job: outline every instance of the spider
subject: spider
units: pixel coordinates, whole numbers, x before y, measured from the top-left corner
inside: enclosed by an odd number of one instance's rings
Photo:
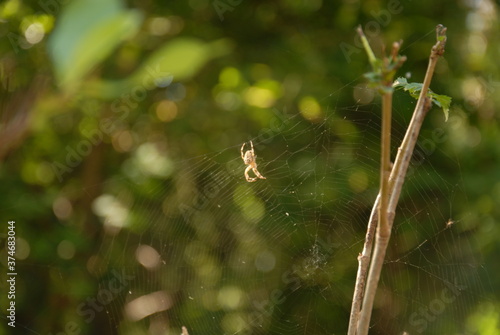
[[[246,178],[247,182],[255,182],[258,178],[262,179],[266,179],[265,177],[261,175],[259,171],[257,169],[256,157],[254,150],[252,141],[250,141],[251,147],[251,149],[244,152],[244,148],[246,144],[246,142],[242,144],[241,151],[241,157],[243,160],[245,165],[247,165],[247,166],[244,173]],[[250,177],[247,173],[251,170],[252,170],[256,177]]]

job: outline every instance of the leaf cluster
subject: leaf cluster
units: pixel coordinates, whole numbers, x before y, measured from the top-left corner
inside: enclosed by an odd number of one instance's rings
[[[406,78],[400,77],[396,79],[393,85],[394,88],[401,88],[409,93],[413,98],[418,99],[419,96],[422,89],[422,83],[417,83],[413,82],[409,83]],[[449,110],[451,103],[451,97],[434,93],[431,89],[428,89],[427,96],[431,99],[433,103],[442,109],[445,116],[445,119],[447,122],[449,114]]]

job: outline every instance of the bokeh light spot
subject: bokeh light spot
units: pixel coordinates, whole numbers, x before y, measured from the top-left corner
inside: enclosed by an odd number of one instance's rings
[[[67,240],[63,240],[58,244],[57,248],[57,252],[60,258],[68,260],[73,258],[75,254],[76,250],[76,249],[73,243]]]
[[[306,119],[310,121],[315,122],[320,121],[323,117],[323,115],[321,107],[315,98],[310,96],[306,96],[301,99],[299,103],[299,109],[302,116]]]

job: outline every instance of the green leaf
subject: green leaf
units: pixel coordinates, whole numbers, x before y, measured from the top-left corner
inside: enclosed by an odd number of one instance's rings
[[[451,104],[452,98],[448,96],[444,95],[439,95],[432,92],[431,93],[432,99],[435,104],[442,109],[445,115],[445,121],[449,120],[448,119],[449,113],[449,109]]]
[[[120,0],[76,0],[69,3],[64,9],[49,42],[49,51],[53,61],[58,82],[63,89],[74,90],[86,75],[109,55],[120,43],[136,34],[142,21],[142,16],[138,11],[125,9]]]
[[[132,80],[139,84],[142,82],[143,78],[152,75],[152,69],[159,69],[154,74],[154,79],[163,79],[167,74],[174,77],[177,80],[183,80],[192,77],[206,62],[215,57],[225,54],[229,51],[229,46],[226,40],[220,40],[212,43],[208,43],[194,38],[178,38],[169,42],[155,52],[145,61],[134,75]]]
[[[228,53],[231,49],[231,45],[228,41],[223,39],[212,42],[206,42],[192,38],[177,38],[168,42],[150,55],[133,74],[126,78],[121,80],[95,80],[87,83],[82,90],[85,94],[98,98],[111,99],[118,97],[125,92],[130,91],[134,89],[141,88],[147,91],[159,87],[166,87],[173,81],[179,81],[187,79],[191,77],[195,74],[210,60]]]
[[[413,98],[418,99],[419,96],[422,89],[423,83],[409,83],[404,77],[400,77],[396,79],[393,85],[394,88],[402,88],[410,94]],[[441,95],[434,93],[430,88],[427,93],[427,97],[431,98],[432,102],[443,110],[445,117],[445,121],[447,121],[449,114],[449,110],[451,103],[452,98],[445,95]]]

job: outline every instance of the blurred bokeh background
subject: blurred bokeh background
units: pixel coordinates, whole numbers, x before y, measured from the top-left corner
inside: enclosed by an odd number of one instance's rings
[[[354,28],[361,25],[378,55],[395,40],[404,40],[402,52],[408,59],[399,75],[421,83],[438,23],[448,26],[448,43],[444,57],[439,62],[430,88],[453,99],[448,122],[435,106],[426,119],[404,189],[372,319],[372,334],[500,334],[499,290],[500,148],[499,118],[500,90],[498,4],[488,0],[433,1],[381,0],[361,1],[284,0],[276,1],[210,0],[166,1],[75,0],[3,1],[0,5],[0,192],[1,334],[179,334],[183,325],[192,334],[346,334],[359,252],[363,244],[365,228],[378,185],[380,100],[366,85],[362,75],[370,69]],[[15,328],[8,327],[7,245],[8,221],[14,221],[16,241]],[[416,102],[404,92],[396,92],[394,104],[394,153]],[[253,142],[260,172],[268,179],[246,183],[240,145]]]

